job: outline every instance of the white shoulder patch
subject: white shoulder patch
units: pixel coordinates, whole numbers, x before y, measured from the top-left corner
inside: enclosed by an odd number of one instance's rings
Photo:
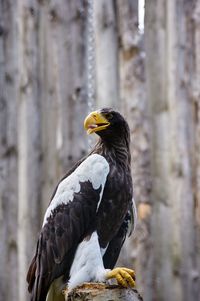
[[[72,174],[67,177],[61,181],[51,202],[46,212],[44,217],[43,226],[44,226],[46,222],[48,217],[50,216],[52,211],[59,205],[63,203],[67,204],[68,202],[73,200],[74,194],[79,192],[81,187],[79,182],[85,182],[89,181],[92,185],[95,190],[101,187],[101,192],[99,202],[100,202],[105,184],[108,174],[110,169],[107,160],[103,156],[96,154],[92,154],[81,163]]]

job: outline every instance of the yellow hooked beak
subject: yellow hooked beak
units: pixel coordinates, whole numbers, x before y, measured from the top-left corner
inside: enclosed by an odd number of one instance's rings
[[[93,111],[95,112],[91,112],[86,118],[84,122],[84,127],[86,131],[87,129],[87,134],[92,134],[92,133],[106,129],[110,124],[106,118],[99,112],[97,111]]]

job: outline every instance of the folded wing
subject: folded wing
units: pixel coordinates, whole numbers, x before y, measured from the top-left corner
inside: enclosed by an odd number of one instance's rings
[[[85,237],[93,232],[95,225],[95,221],[96,211],[100,202],[107,176],[109,172],[109,166],[105,158],[97,154],[93,154],[80,164],[73,173],[66,178],[58,185],[57,190],[46,212],[42,229],[38,241],[35,254],[30,266],[27,276],[28,288],[31,293],[31,301],[41,301],[45,300],[48,290],[53,280],[63,275],[67,279],[77,246]]]

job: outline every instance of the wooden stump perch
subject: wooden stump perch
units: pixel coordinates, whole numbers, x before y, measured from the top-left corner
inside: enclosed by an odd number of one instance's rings
[[[127,288],[129,289],[118,287],[120,286],[114,285],[107,285],[103,283],[85,283],[81,286],[75,289],[68,295],[66,290],[65,299],[65,301],[143,301],[142,297],[141,297],[137,291],[138,290]]]

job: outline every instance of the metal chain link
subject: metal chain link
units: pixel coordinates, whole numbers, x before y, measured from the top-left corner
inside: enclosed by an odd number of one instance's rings
[[[87,91],[88,111],[90,112],[94,110],[95,104],[95,90],[96,86],[95,75],[95,47],[94,26],[94,5],[93,0],[87,0]]]
[[[94,0],[87,0],[87,52],[86,56],[87,80],[87,93],[88,113],[89,113],[94,110],[95,106],[96,87],[95,66],[95,46],[94,25]],[[94,139],[95,138],[90,135],[88,138],[88,151],[90,151],[93,146],[95,141]]]

